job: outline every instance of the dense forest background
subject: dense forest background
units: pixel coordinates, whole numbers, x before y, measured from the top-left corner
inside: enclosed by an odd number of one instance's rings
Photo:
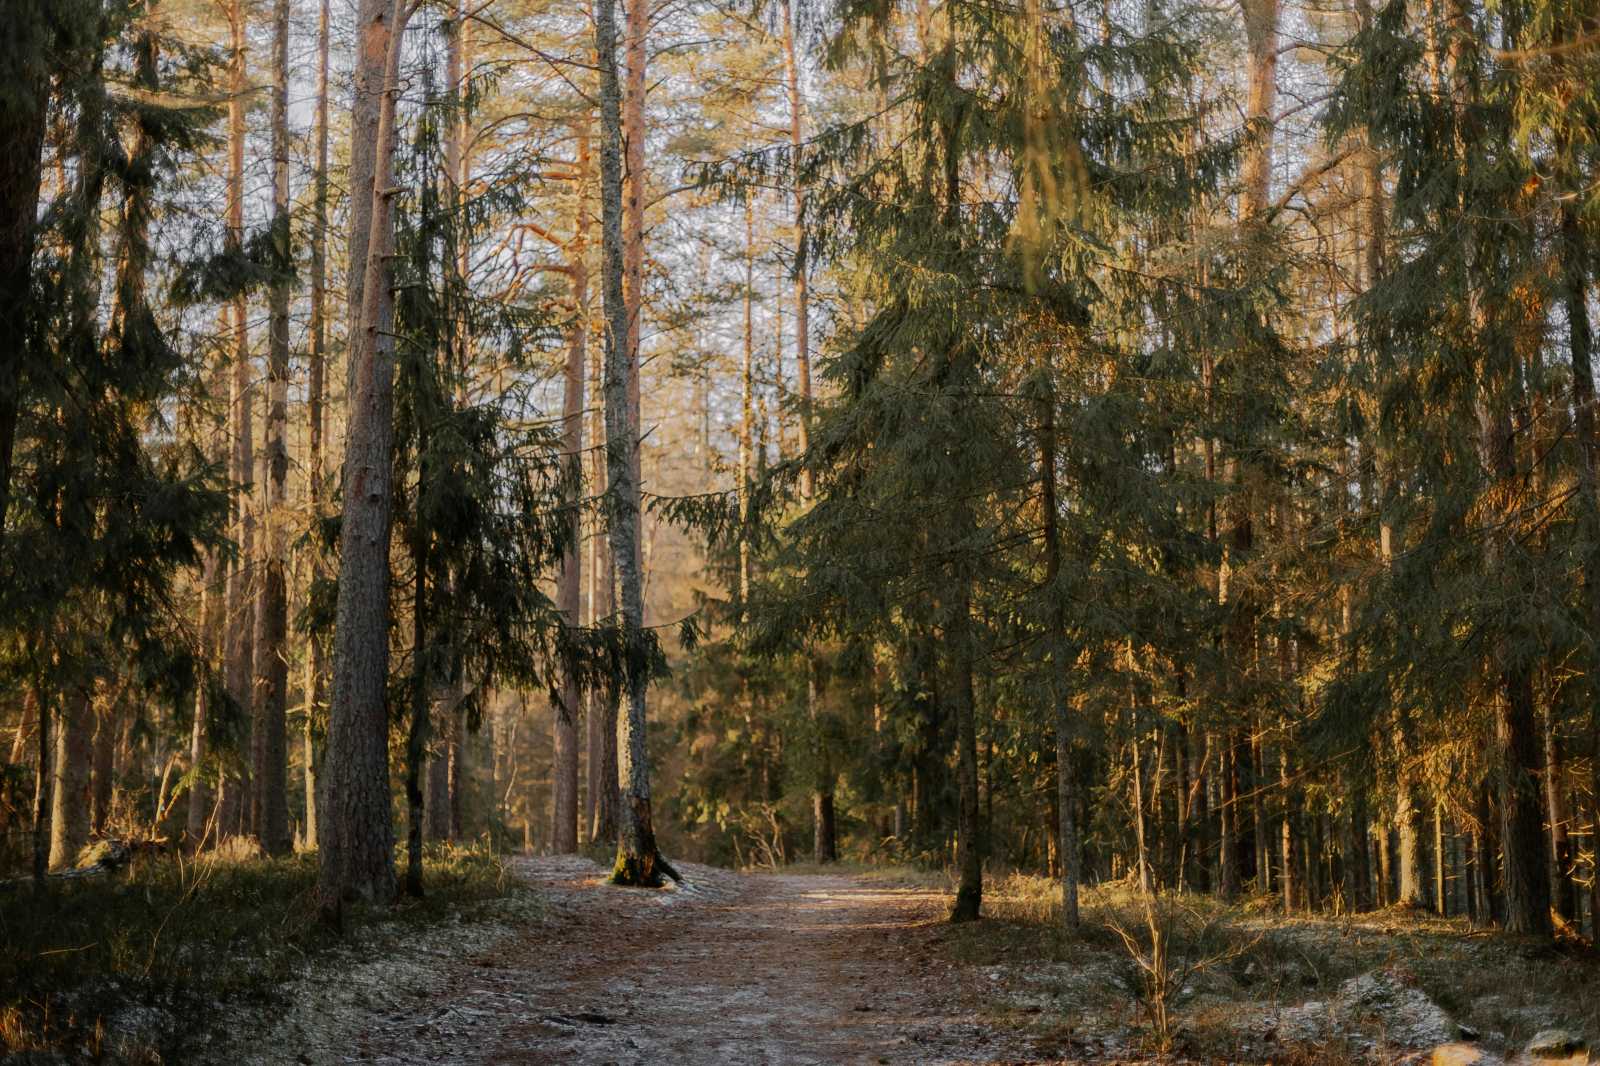
[[[1600,9],[1588,0],[938,2],[557,3],[540,0],[26,0],[0,46],[0,670],[0,860],[18,876],[68,868],[96,838],[210,849],[244,836],[272,855],[318,847],[326,902],[421,890],[424,842],[472,839],[536,851],[618,847],[618,878],[653,882],[676,856],[735,865],[891,859],[957,869],[956,918],[979,914],[984,868],[1049,872],[1074,925],[1078,884],[1114,880],[1343,912],[1402,902],[1529,933],[1595,930],[1600,757],[1600,506],[1590,299],[1597,265]]]

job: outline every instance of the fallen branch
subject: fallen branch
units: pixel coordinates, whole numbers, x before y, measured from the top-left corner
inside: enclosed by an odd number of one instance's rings
[[[96,877],[126,867],[139,852],[159,852],[165,850],[167,842],[163,839],[134,841],[118,839],[108,839],[96,843],[82,854],[79,859],[90,858],[91,862],[69,869],[50,872],[46,876],[46,881],[69,881]],[[0,881],[0,891],[11,891],[34,882],[32,876]]]

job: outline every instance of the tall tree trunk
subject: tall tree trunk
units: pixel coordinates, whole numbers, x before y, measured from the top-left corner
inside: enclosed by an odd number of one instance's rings
[[[388,671],[389,563],[393,443],[393,295],[387,257],[392,245],[391,193],[399,54],[408,7],[403,0],[361,0],[357,23],[358,47],[352,122],[351,192],[349,418],[344,469],[344,497],[331,708],[320,803],[318,896],[325,913],[337,920],[342,901],[350,896],[385,903],[394,897],[393,834],[389,805],[387,686]]]
[[[622,155],[623,126],[617,66],[615,0],[596,0],[596,37],[600,74],[603,295],[606,314],[604,395],[608,481],[606,505],[609,538],[621,593],[621,624],[624,647],[624,675],[620,680],[626,707],[618,722],[620,809],[617,859],[611,877],[616,884],[653,886],[661,884],[662,866],[654,835],[646,738],[650,660],[644,623],[640,537],[640,493],[637,477],[638,429],[630,399],[637,397],[633,343],[637,338],[638,286],[632,289],[633,302],[625,302]],[[642,134],[643,46],[646,11],[642,0],[634,0],[629,9],[630,115],[638,109]],[[634,179],[630,192],[630,234],[636,221],[642,242],[642,135],[630,139],[629,153]],[[642,245],[634,241],[627,248],[642,255]]]
[[[91,765],[94,725],[91,701],[86,690],[76,687],[65,693],[61,705],[51,793],[52,802],[49,867],[54,870],[71,868],[89,838],[91,806]]]
[[[564,376],[563,419],[563,449],[567,455],[574,494],[569,524],[570,544],[562,559],[556,601],[567,625],[575,629],[581,625],[582,573],[582,521],[581,494],[588,304],[587,246],[588,228],[584,181],[580,180],[588,165],[587,118],[578,133],[580,179],[576,185],[574,232],[568,250],[568,270],[574,306]],[[565,664],[560,699],[554,709],[554,821],[552,843],[557,853],[576,852],[578,841],[578,757],[577,716],[581,699],[575,664]]]
[[[1079,927],[1080,852],[1075,814],[1076,795],[1079,789],[1073,753],[1074,734],[1070,702],[1071,672],[1065,597],[1057,587],[1061,564],[1057,479],[1056,399],[1053,380],[1049,380],[1041,404],[1039,456],[1045,556],[1044,592],[1051,606],[1051,626],[1049,636],[1049,676],[1056,758],[1056,838],[1061,886],[1061,922],[1066,929],[1076,931]]]
[[[642,434],[640,385],[645,246],[644,242],[647,175],[645,162],[647,38],[651,5],[645,0],[625,0],[626,90],[622,97],[621,130],[626,154],[623,185],[622,244],[623,298],[626,311],[627,407],[633,441],[629,457],[634,495],[642,491]],[[644,554],[642,533],[633,540],[634,568],[639,571],[641,586],[641,609],[643,613]]]
[[[266,476],[262,564],[255,622],[254,656],[253,827],[264,850],[271,855],[287,854],[293,847],[287,809],[287,753],[288,637],[287,422],[289,362],[289,282],[286,275],[291,263],[289,203],[288,83],[289,0],[275,0],[274,21],[272,117],[273,209],[271,239],[277,275],[269,288],[268,404],[264,464]]]
[[[1232,732],[1223,732],[1217,739],[1219,746],[1219,773],[1220,783],[1218,877],[1219,893],[1224,900],[1231,900],[1237,897],[1241,883],[1238,856],[1238,808],[1237,745]]]
[[[1420,907],[1424,901],[1424,896],[1420,841],[1421,812],[1417,804],[1409,770],[1405,764],[1410,757],[1404,734],[1397,730],[1396,738],[1398,765],[1395,820],[1396,842],[1394,861],[1398,886],[1394,902],[1400,905]]]
[[[588,691],[589,736],[590,840],[609,841],[617,837],[618,782],[617,733],[620,687],[614,683],[599,686]],[[590,537],[590,625],[597,626],[612,616],[616,610],[615,573],[604,520],[597,521]],[[598,499],[609,499],[606,469],[609,447],[605,442],[603,401],[592,405],[591,435],[593,440],[592,490]],[[605,346],[597,344],[593,353],[591,372],[593,393],[599,400],[603,393]]]
[[[30,685],[30,692],[38,709],[37,744],[37,770],[33,819],[33,880],[36,890],[43,886],[49,865],[49,846],[53,833],[52,818],[53,804],[52,787],[55,776],[52,761],[53,744],[50,707],[35,679]]]
[[[95,727],[92,759],[91,834],[102,835],[108,826],[114,800],[115,782],[115,749],[121,726],[121,695],[119,691],[105,700],[98,713],[93,715]]]
[[[327,349],[326,276],[329,188],[329,91],[331,0],[321,0],[318,27],[318,58],[316,122],[316,158],[313,182],[313,227],[310,254],[310,347],[308,361],[308,493],[312,521],[319,524],[325,516],[324,425]],[[320,758],[318,737],[324,728],[328,680],[325,637],[313,633],[308,641],[304,690],[303,754],[306,815],[305,846],[318,847],[317,775]],[[310,555],[313,581],[326,576],[326,554],[314,542]]]
[[[1587,548],[1583,561],[1582,582],[1583,607],[1591,633],[1600,633],[1600,435],[1596,428],[1593,356],[1593,330],[1587,302],[1589,282],[1588,258],[1591,253],[1575,206],[1570,199],[1564,199],[1560,214],[1560,242],[1562,265],[1562,300],[1568,327],[1574,433],[1579,447],[1578,491]],[[1587,693],[1590,707],[1591,767],[1591,846],[1600,857],[1600,656],[1592,656],[1587,665]],[[1590,877],[1590,911],[1600,916],[1600,876]]]
[[[969,581],[963,573],[958,576],[949,634],[953,670],[951,699],[954,706],[958,765],[958,786],[957,893],[950,917],[953,922],[973,921],[980,917],[982,894],[982,854],[979,836],[980,820],[976,734],[976,712],[973,685],[974,654]]]
[[[809,341],[809,305],[808,272],[804,230],[806,195],[797,178],[793,185],[794,246],[793,287],[797,388],[800,406],[798,449],[802,458],[809,454],[812,395]],[[806,705],[816,738],[817,775],[813,786],[813,855],[817,863],[837,860],[837,836],[832,755],[827,743],[818,688],[820,673],[817,651],[808,651]],[[796,172],[804,142],[804,99],[801,92],[796,43],[796,26],[791,0],[781,0],[786,91],[789,107],[789,134]],[[808,461],[801,468],[801,492],[803,504],[808,507],[814,495],[814,471]]]
[[[248,724],[252,706],[254,670],[254,602],[250,594],[254,548],[255,516],[252,500],[254,489],[254,390],[249,341],[246,298],[242,292],[232,300],[233,374],[230,399],[233,450],[231,476],[237,487],[233,516],[234,536],[237,553],[228,570],[225,598],[226,640],[224,676],[227,693]],[[243,0],[230,0],[228,14],[231,34],[226,242],[232,254],[244,255],[244,159],[247,94],[245,11]],[[248,828],[247,777],[236,770],[223,776],[218,836],[233,834]],[[244,751],[232,755],[248,759]]]
[[[422,857],[425,811],[422,776],[430,732],[430,702],[429,639],[432,622],[428,600],[429,554],[429,533],[423,526],[419,511],[416,528],[412,530],[412,563],[413,573],[411,681],[405,768],[405,792],[407,804],[407,862],[404,880],[405,894],[417,898],[423,897]],[[431,476],[427,462],[428,435],[424,427],[419,427],[417,454],[421,457],[417,491],[419,497],[425,490]]]
[[[216,810],[216,797],[209,783],[211,767],[207,766],[208,750],[208,731],[213,678],[203,671],[197,686],[191,732],[190,757],[191,782],[186,820],[188,847],[198,849],[206,843]],[[209,664],[214,662],[219,648],[218,635],[223,617],[223,591],[219,581],[221,566],[217,552],[207,551],[202,565],[199,616],[200,655]]]

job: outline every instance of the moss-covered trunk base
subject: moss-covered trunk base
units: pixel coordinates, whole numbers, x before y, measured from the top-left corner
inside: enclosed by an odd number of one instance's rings
[[[664,881],[658,860],[659,856],[652,852],[642,856],[631,856],[619,848],[618,853],[609,878],[609,883],[620,886],[637,887],[660,888],[664,886]]]

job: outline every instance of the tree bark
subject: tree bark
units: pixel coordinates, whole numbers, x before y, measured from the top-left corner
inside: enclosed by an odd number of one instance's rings
[[[618,732],[619,686],[614,683],[596,687],[588,692],[589,738],[590,840],[609,841],[616,839],[619,798],[618,773]],[[590,541],[590,625],[597,626],[614,614],[616,607],[615,570],[604,521],[596,522]],[[592,478],[595,495],[602,500],[609,499],[606,469],[609,446],[605,444],[604,403],[593,404],[591,435],[594,441]],[[597,400],[603,393],[605,346],[597,345],[592,355],[592,384]]]
[[[429,531],[423,527],[419,507],[415,527],[412,531],[412,564],[413,570],[411,683],[405,768],[405,792],[407,804],[407,861],[404,884],[406,894],[415,898],[423,897],[422,860],[425,808],[422,776],[431,729],[429,651],[429,637],[432,621],[429,606]],[[418,478],[418,495],[425,491],[431,475],[427,464],[428,435],[425,427],[419,427],[417,453],[422,458]]]
[[[793,182],[794,249],[793,284],[796,371],[799,406],[798,450],[802,458],[800,480],[802,503],[809,507],[815,492],[815,479],[809,456],[812,407],[812,395],[809,338],[809,304],[808,273],[804,230],[806,194],[796,175],[804,142],[804,99],[801,92],[796,42],[796,25],[791,0],[781,0],[786,93],[789,106],[789,135],[795,175]],[[819,692],[820,665],[817,651],[808,649],[806,709],[817,737],[817,773],[813,788],[813,850],[815,862],[823,863],[837,860],[837,837],[832,754],[827,741]]]
[[[50,725],[51,717],[49,705],[36,681],[29,687],[38,710],[37,745],[37,770],[33,825],[33,881],[36,889],[43,886],[49,866],[49,844],[53,835],[52,816],[53,807],[52,786],[54,779],[52,760],[53,742]]]
[[[268,407],[263,467],[266,474],[262,566],[256,611],[254,648],[253,825],[257,838],[268,855],[287,854],[293,847],[287,813],[287,639],[288,635],[287,424],[289,361],[289,281],[280,273],[269,289]],[[274,15],[272,118],[273,190],[272,243],[277,271],[287,272],[291,262],[289,203],[288,74],[289,1],[276,0]]]
[[[568,523],[571,541],[562,559],[556,602],[566,625],[576,629],[581,626],[582,572],[582,540],[581,475],[582,471],[588,300],[587,251],[588,223],[584,184],[580,177],[577,187],[573,237],[568,248],[568,268],[574,307],[564,374],[563,417],[563,449],[567,455],[574,491],[573,504]],[[560,698],[554,708],[554,748],[553,847],[557,853],[576,853],[578,842],[578,754],[577,717],[581,697],[574,663],[564,664]],[[588,137],[585,118],[583,128],[578,131],[578,172],[583,175],[588,165]]]
[[[91,701],[87,692],[75,687],[62,699],[51,791],[52,805],[49,862],[49,869],[58,870],[74,867],[78,854],[89,840],[91,805],[91,765],[94,725]]]
[[[325,516],[326,499],[324,450],[327,344],[326,277],[329,188],[328,180],[329,144],[330,0],[321,0],[318,27],[318,59],[316,121],[316,158],[313,182],[313,227],[310,252],[310,345],[308,357],[308,493],[312,523],[320,524]],[[318,740],[326,710],[328,678],[325,637],[313,633],[308,640],[304,693],[303,752],[306,823],[304,841],[308,849],[318,846],[317,776],[320,756]],[[314,541],[311,550],[311,569],[313,581],[326,576],[326,555]]]
[[[975,707],[973,685],[973,662],[974,656],[969,583],[963,574],[958,577],[957,595],[949,635],[953,660],[952,698],[956,720],[959,800],[957,853],[958,883],[956,896],[950,917],[953,922],[973,921],[980,917],[982,894],[982,855],[979,837],[979,810]]]
[[[621,595],[621,623],[624,652],[622,687],[625,704],[618,726],[620,804],[618,852],[611,879],[617,884],[659,886],[662,872],[653,826],[646,731],[650,663],[642,594],[638,468],[638,425],[633,415],[637,393],[635,354],[639,289],[635,280],[631,302],[625,300],[622,159],[623,126],[617,67],[615,0],[596,0],[596,34],[600,74],[603,295],[606,312],[604,397],[608,478],[606,510],[610,543]],[[642,113],[645,4],[634,0],[629,10],[629,112],[638,119],[628,150],[633,182],[630,188],[630,235],[637,238],[626,245],[631,255],[642,255]]]
[[[249,340],[246,298],[242,292],[232,299],[233,373],[230,399],[233,450],[231,476],[237,487],[233,517],[236,558],[229,564],[225,596],[226,640],[224,679],[227,693],[247,725],[251,716],[254,672],[254,602],[250,594],[254,553],[255,514],[252,502],[254,491],[254,392]],[[245,14],[243,0],[231,0],[228,11],[231,36],[226,241],[231,254],[242,255],[244,240],[244,179],[245,117],[249,87],[247,82]],[[222,776],[218,837],[247,830],[250,811],[246,800],[247,776],[236,769]],[[227,754],[248,759],[245,751]],[[222,764],[225,768],[233,759],[225,757]]]
[[[114,800],[115,770],[115,752],[120,726],[120,692],[114,698],[106,700],[95,715],[91,709],[95,727],[92,760],[91,817],[91,834],[102,835],[107,828]]]
[[[325,914],[337,921],[342,901],[352,897],[378,902],[392,901],[395,891],[387,748],[388,720],[385,691],[388,677],[389,560],[393,443],[393,361],[391,277],[387,259],[392,245],[391,191],[399,53],[408,8],[402,0],[362,0],[358,15],[358,52],[352,120],[351,197],[351,305],[349,400],[332,700],[320,803],[319,900]]]

